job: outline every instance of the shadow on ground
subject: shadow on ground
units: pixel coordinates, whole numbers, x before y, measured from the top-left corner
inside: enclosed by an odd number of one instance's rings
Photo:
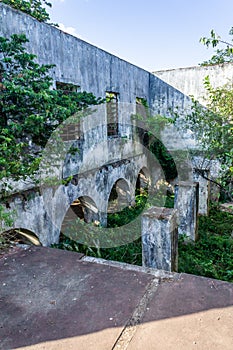
[[[154,275],[143,272],[123,269],[111,266],[84,261],[81,254],[40,247],[32,247],[26,250],[19,250],[0,259],[0,349],[4,350],[18,348],[40,343],[92,334],[111,329],[107,337],[103,338],[103,334],[96,337],[92,342],[92,346],[88,347],[87,343],[76,349],[112,349],[143,297],[156,279]],[[148,302],[145,312],[137,323],[148,323],[170,318],[178,317],[208,310],[233,306],[233,284],[206,278],[182,274],[175,274],[174,279],[162,280]],[[102,341],[102,347],[97,346],[98,341]],[[58,345],[53,349],[59,349]]]

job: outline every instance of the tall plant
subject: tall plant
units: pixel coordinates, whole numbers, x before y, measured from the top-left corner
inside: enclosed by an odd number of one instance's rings
[[[233,86],[231,81],[223,86],[215,88],[211,85],[208,75],[203,82],[208,93],[207,108],[203,108],[197,101],[193,101],[192,112],[185,118],[184,122],[185,126],[192,130],[200,144],[203,151],[202,154],[207,159],[216,159],[220,161],[221,167],[221,172],[218,181],[214,180],[220,187],[225,194],[224,197],[230,200],[233,200],[233,190],[232,186],[233,182],[233,103]],[[217,49],[216,53],[210,60],[203,63],[203,65],[209,65],[227,63],[233,62],[233,44],[231,43],[232,39],[228,42],[223,40],[212,30],[209,38],[204,37],[199,40],[208,47],[210,46],[217,47],[222,44],[223,48]],[[228,34],[233,35],[233,27]]]
[[[49,74],[53,65],[41,65],[36,62],[36,56],[27,52],[24,44],[28,41],[25,35],[19,35],[13,34],[10,39],[0,37],[0,172],[0,180],[6,177],[10,177],[16,179],[33,174],[36,170],[39,164],[41,151],[54,130],[65,120],[76,112],[90,105],[101,103],[101,99],[96,98],[93,94],[85,92],[78,92],[72,91],[65,93],[61,90],[52,90],[52,79]]]

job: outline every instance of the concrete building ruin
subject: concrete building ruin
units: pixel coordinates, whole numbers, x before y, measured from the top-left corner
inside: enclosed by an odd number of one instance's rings
[[[0,36],[8,37],[12,34],[25,33],[30,40],[27,46],[28,50],[37,56],[40,64],[57,64],[51,72],[55,88],[63,88],[64,84],[71,84],[78,91],[92,92],[96,97],[102,97],[111,96],[112,106],[115,110],[110,119],[106,106],[102,106],[81,123],[78,135],[74,132],[73,143],[81,148],[81,153],[74,156],[66,156],[62,161],[59,179],[64,179],[71,176],[73,180],[67,185],[60,185],[55,188],[36,187],[32,184],[16,184],[8,204],[9,208],[17,213],[14,223],[14,227],[28,230],[35,233],[42,244],[46,246],[58,242],[65,215],[70,209],[87,222],[97,222],[106,223],[106,216],[109,209],[109,201],[115,192],[117,198],[121,198],[120,202],[129,205],[133,203],[136,188],[142,186],[142,179],[146,179],[153,185],[160,179],[164,177],[161,167],[145,150],[144,144],[134,137],[131,115],[137,112],[138,100],[146,100],[152,113],[172,117],[172,111],[177,108],[183,113],[189,109],[191,102],[188,89],[182,87],[178,84],[172,87],[173,80],[164,73],[160,72],[153,74],[121,59],[80,39],[67,34],[56,28],[38,21],[33,18],[6,5],[0,3]],[[169,152],[190,147],[190,135],[176,135],[171,128],[159,136]],[[191,165],[177,163],[179,181],[191,181],[192,170]],[[227,66],[232,75],[232,66]],[[186,74],[185,81],[189,79]],[[194,70],[193,74],[199,70]]]

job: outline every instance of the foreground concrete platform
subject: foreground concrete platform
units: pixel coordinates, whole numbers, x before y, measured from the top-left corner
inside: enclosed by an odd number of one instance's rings
[[[0,258],[0,349],[54,349],[96,350],[125,349],[132,350],[143,349],[147,350],[186,349],[233,349],[233,284],[185,274],[167,274],[162,271],[155,271],[125,264],[113,263],[86,257],[80,254],[42,247],[32,247],[25,249],[18,249]]]

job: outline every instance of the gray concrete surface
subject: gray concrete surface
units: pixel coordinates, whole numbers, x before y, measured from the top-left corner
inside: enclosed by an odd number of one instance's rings
[[[222,86],[226,84],[231,84],[233,77],[233,67],[232,63],[224,63],[224,64],[208,66],[198,66],[181,68],[175,69],[171,69],[154,72],[154,74],[183,93],[189,96],[192,96],[205,106],[207,102],[208,93],[204,85],[204,80],[208,75],[210,80],[211,85],[215,88]]]
[[[80,254],[47,248],[32,247],[25,250],[15,249],[9,254],[0,257],[0,349],[47,349],[103,350],[112,349],[162,349],[232,349],[233,341],[233,284],[205,278],[181,274],[168,274],[125,264],[113,263],[84,257]]]

